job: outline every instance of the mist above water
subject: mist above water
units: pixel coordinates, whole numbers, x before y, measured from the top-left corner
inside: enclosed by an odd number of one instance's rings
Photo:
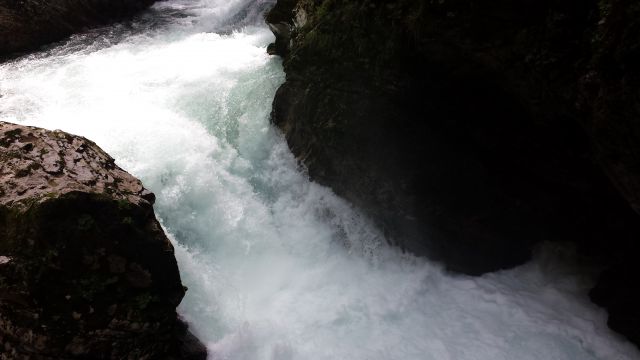
[[[274,39],[261,20],[261,13],[271,2],[251,1],[162,1],[135,21],[91,31],[43,52],[0,65],[0,120],[63,130],[91,138],[118,160],[118,164],[142,179],[157,195],[156,213],[174,242],[184,283],[190,288],[178,311],[210,349],[210,358],[235,360],[350,359],[518,360],[639,359],[639,351],[606,328],[606,314],[587,300],[586,293],[592,283],[555,259],[563,253],[548,247],[529,265],[476,278],[446,274],[438,265],[388,248],[383,237],[365,217],[327,189],[309,181],[297,164],[280,133],[268,123],[274,91],[284,80],[280,59],[266,55],[265,46]]]

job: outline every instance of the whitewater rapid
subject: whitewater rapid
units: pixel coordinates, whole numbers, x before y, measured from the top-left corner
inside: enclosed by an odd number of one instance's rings
[[[113,156],[119,165],[139,177],[157,196],[156,212],[174,244],[184,283],[190,288],[178,311],[209,349],[211,359],[248,360],[380,359],[417,360],[542,360],[639,359],[640,352],[606,327],[606,314],[586,299],[591,280],[577,276],[575,270],[557,260],[564,252],[548,247],[531,264],[477,278],[447,274],[436,264],[389,249],[383,237],[365,217],[327,189],[309,181],[292,156],[279,132],[268,123],[274,91],[284,80],[280,59],[266,55],[265,47],[274,38],[262,23],[261,12],[270,5],[269,1],[171,0],[159,3],[136,20],[77,35],[53,48],[0,65],[0,120],[66,131],[91,138]]]

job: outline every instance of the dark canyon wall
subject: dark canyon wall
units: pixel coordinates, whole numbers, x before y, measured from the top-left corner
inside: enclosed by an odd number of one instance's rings
[[[273,104],[272,121],[282,129],[294,154],[305,164],[312,179],[331,187],[370,215],[394,243],[409,251],[442,261],[449,269],[474,274],[510,267],[528,260],[534,245],[541,241],[571,241],[593,261],[608,269],[592,293],[592,299],[610,310],[610,326],[640,344],[640,297],[637,283],[640,229],[640,2],[617,0],[496,1],[488,2],[454,0],[436,1],[398,0],[381,2],[366,0],[280,0],[266,18],[277,39],[267,51],[283,56],[286,81],[278,90]]]
[[[132,15],[152,4],[156,0],[0,0],[0,59],[12,53],[34,50],[43,45],[60,40],[74,33],[90,27],[103,24]]]
[[[172,247],[155,217],[153,209],[154,195],[143,187],[140,181],[119,168],[111,157],[90,140],[59,131],[52,131],[0,122],[0,359],[206,359],[206,350],[177,317],[176,308],[185,294]]]

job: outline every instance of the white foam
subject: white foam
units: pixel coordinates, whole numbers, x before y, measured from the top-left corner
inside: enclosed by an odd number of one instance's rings
[[[247,27],[225,35],[201,32],[218,25],[250,1],[162,1],[155,7],[186,11],[189,16],[176,18],[171,26],[151,29],[111,46],[88,44],[55,49],[49,56],[34,56],[0,66],[0,119],[68,131],[89,137],[113,155],[119,164],[141,178],[157,195],[157,214],[176,245],[176,253],[184,280],[190,289],[179,311],[208,345],[212,359],[254,360],[333,359],[453,359],[523,359],[635,359],[639,351],[606,328],[604,312],[587,301],[588,282],[544,257],[523,267],[476,278],[447,275],[438,266],[388,248],[379,232],[361,215],[327,189],[310,182],[301,173],[280,134],[268,122],[273,94],[284,78],[279,60],[266,55],[265,46],[273,37],[265,27]]]

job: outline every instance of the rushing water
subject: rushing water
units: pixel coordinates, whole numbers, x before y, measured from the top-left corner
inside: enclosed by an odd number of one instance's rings
[[[491,360],[632,359],[640,357],[639,351],[606,328],[604,312],[588,302],[585,294],[591,283],[554,259],[557,253],[549,249],[528,266],[475,278],[445,274],[438,265],[389,249],[376,229],[361,215],[327,189],[310,182],[300,170],[280,134],[268,122],[272,97],[284,77],[279,59],[266,55],[265,48],[273,37],[261,22],[261,12],[270,4],[264,1],[172,0],[158,4],[135,21],[92,31],[47,50],[0,66],[0,120],[65,130],[91,138],[113,155],[124,168],[141,178],[157,195],[156,211],[174,242],[183,280],[190,287],[179,311],[210,350],[210,358],[238,360],[377,359]]]

